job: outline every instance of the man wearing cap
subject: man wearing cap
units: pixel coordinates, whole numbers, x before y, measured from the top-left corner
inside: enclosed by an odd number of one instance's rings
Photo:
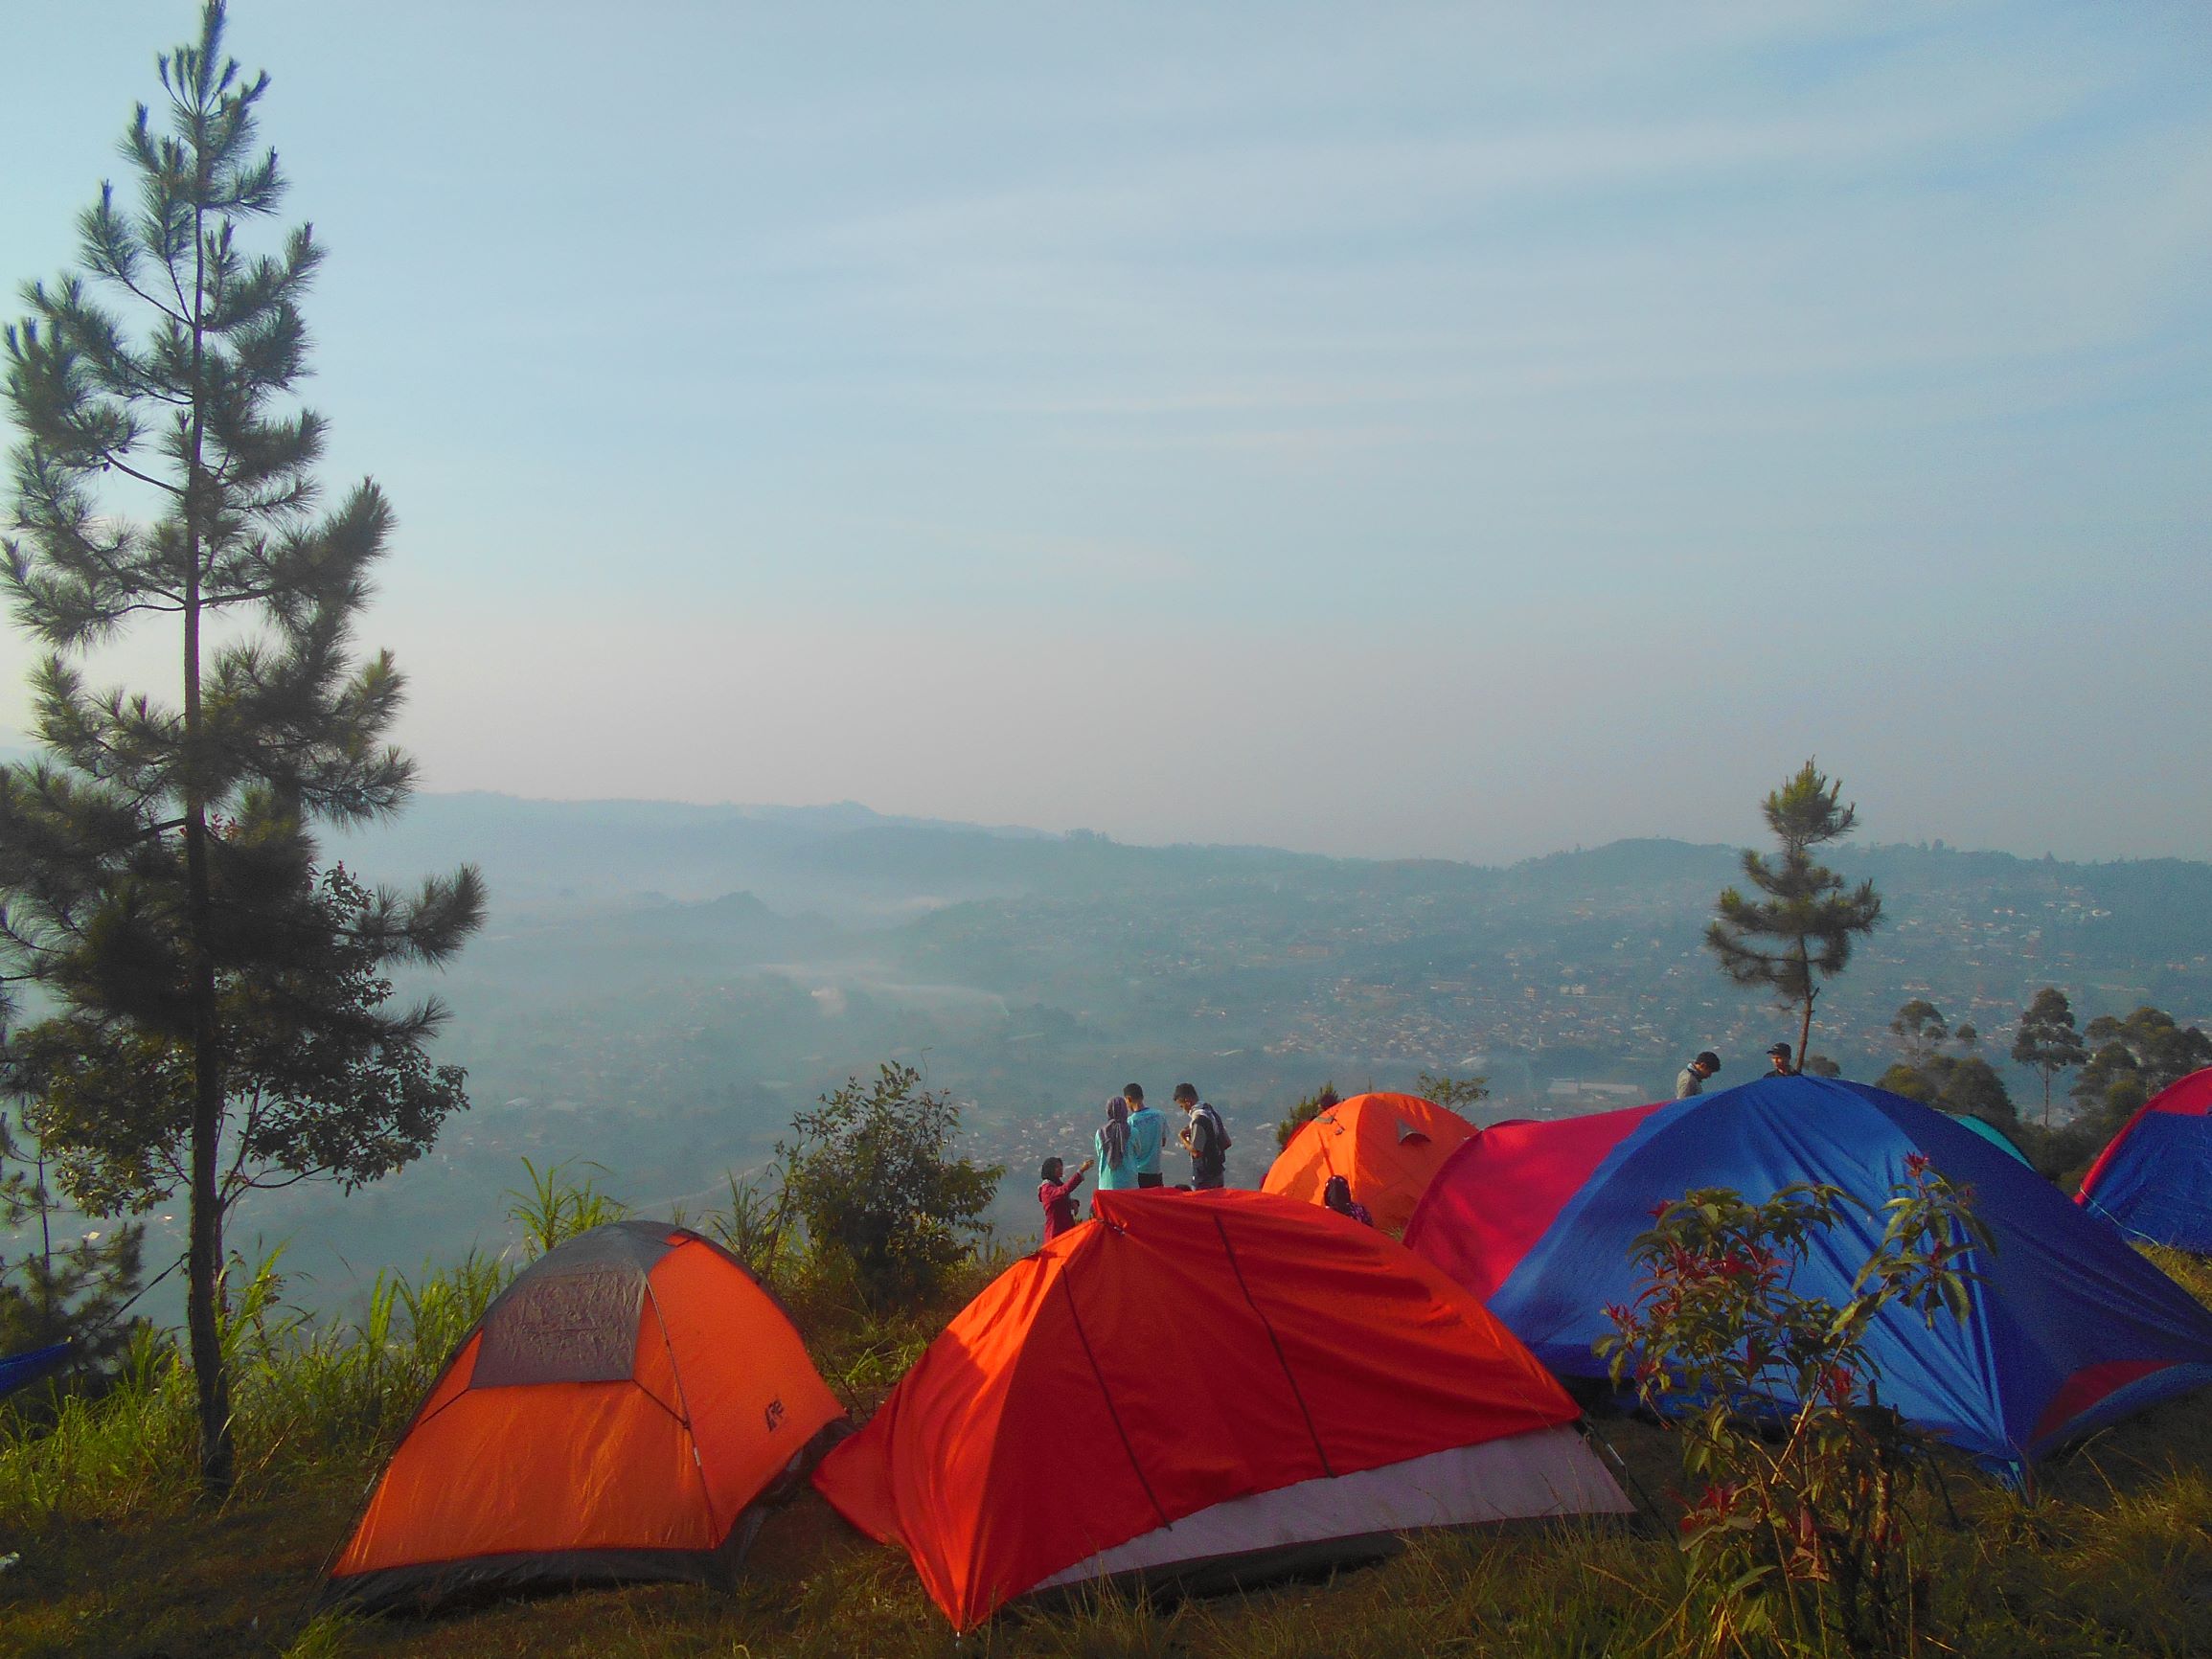
[[[1701,1095],[1703,1080],[1716,1075],[1722,1064],[1720,1057],[1714,1051],[1706,1050],[1699,1053],[1677,1075],[1676,1099],[1679,1100]]]
[[[1770,1046],[1766,1053],[1771,1063],[1770,1077],[1787,1077],[1796,1075],[1796,1070],[1792,1065],[1792,1048],[1785,1041],[1780,1041]]]

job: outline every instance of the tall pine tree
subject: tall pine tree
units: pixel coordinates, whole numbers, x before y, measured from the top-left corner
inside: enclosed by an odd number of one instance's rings
[[[1856,828],[1856,807],[1840,801],[1840,784],[1832,784],[1809,760],[1799,773],[1766,798],[1762,810],[1779,845],[1779,856],[1770,858],[1749,849],[1741,854],[1745,879],[1763,897],[1749,898],[1734,886],[1722,891],[1705,939],[1722,972],[1737,984],[1770,989],[1778,1006],[1802,1011],[1797,1054],[1806,1054],[1820,981],[1841,973],[1847,966],[1855,938],[1870,932],[1881,918],[1881,902],[1870,881],[1850,890],[1841,876],[1815,860],[1814,851],[1850,833]]]
[[[301,302],[322,255],[305,224],[264,253],[248,252],[245,233],[279,208],[285,180],[255,130],[268,78],[244,79],[223,50],[224,7],[209,0],[196,41],[160,58],[161,119],[141,104],[122,145],[135,187],[124,197],[107,185],[80,221],[80,269],[23,292],[31,315],[6,332],[7,393],[19,432],[5,577],[18,624],[48,651],[34,672],[35,732],[47,758],[0,771],[0,969],[39,984],[59,1011],[13,1036],[11,1062],[60,1190],[93,1214],[135,1210],[181,1186],[189,1193],[188,1316],[205,1490],[227,1490],[235,1466],[217,1319],[226,1208],[253,1186],[317,1176],[369,1180],[421,1153],[463,1098],[458,1071],[430,1066],[422,1048],[444,1015],[436,1003],[388,1010],[390,964],[443,961],[481,923],[484,898],[473,868],[426,882],[412,896],[366,888],[321,861],[312,826],[360,824],[397,812],[411,792],[411,762],[384,740],[402,690],[389,654],[354,655],[351,634],[393,527],[386,498],[367,480],[324,511],[316,479],[325,423],[291,400],[308,364]],[[175,630],[176,696],[87,686],[85,652],[143,624]]]

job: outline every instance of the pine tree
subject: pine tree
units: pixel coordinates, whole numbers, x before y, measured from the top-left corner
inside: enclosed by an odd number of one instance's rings
[[[2050,1127],[2051,1086],[2057,1073],[2083,1065],[2089,1058],[2065,992],[2053,986],[2040,989],[2018,1022],[2010,1058],[2039,1073],[2043,1086],[2043,1127]]]
[[[1705,939],[1722,972],[1739,985],[1768,989],[1779,1006],[1802,1010],[1798,1054],[1806,1054],[1820,980],[1837,975],[1847,967],[1854,939],[1871,931],[1881,919],[1881,902],[1870,881],[1848,890],[1842,877],[1814,860],[1814,850],[1849,834],[1856,827],[1856,807],[1841,804],[1839,790],[1808,761],[1798,774],[1766,798],[1762,810],[1781,848],[1775,859],[1747,849],[1741,856],[1745,879],[1765,898],[1749,898],[1734,886],[1722,891]],[[1760,948],[1759,941],[1772,941],[1772,948]]]
[[[424,883],[413,897],[366,888],[320,861],[313,824],[361,824],[396,813],[411,792],[412,764],[383,739],[402,693],[390,655],[353,656],[350,636],[393,528],[386,498],[366,479],[323,511],[316,476],[324,421],[290,399],[308,366],[301,301],[323,256],[308,225],[289,231],[274,253],[249,254],[243,233],[278,209],[285,182],[255,131],[267,76],[246,80],[223,52],[224,7],[209,0],[196,41],[158,59],[164,119],[140,104],[122,148],[136,180],[130,206],[108,185],[80,220],[80,270],[24,290],[31,316],[6,332],[7,393],[19,430],[5,575],[18,624],[48,651],[33,674],[38,762],[0,769],[0,968],[39,984],[59,1011],[11,1040],[31,1116],[69,1201],[95,1215],[138,1209],[181,1186],[189,1193],[188,1320],[205,1491],[226,1491],[235,1466],[217,1319],[226,1209],[252,1187],[325,1175],[353,1185],[418,1156],[463,1098],[457,1070],[430,1067],[422,1050],[445,1014],[434,1002],[388,1012],[388,964],[443,961],[480,924],[484,898],[473,868]],[[87,688],[79,658],[149,618],[176,628],[179,695]]]

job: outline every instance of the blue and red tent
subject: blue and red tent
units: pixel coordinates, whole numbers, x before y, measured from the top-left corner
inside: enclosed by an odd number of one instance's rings
[[[1954,1183],[1969,1186],[1995,1248],[1972,1252],[1971,1315],[1964,1323],[1900,1310],[1878,1323],[1868,1341],[1886,1402],[1987,1465],[2017,1469],[2102,1424],[2212,1380],[2212,1314],[2113,1232],[2015,1157],[1939,1111],[1867,1085],[1812,1077],[1767,1078],[1713,1095],[1560,1122],[1485,1130],[1445,1162],[1409,1224],[1404,1241],[1471,1290],[1558,1375],[1604,1378],[1592,1343],[1609,1331],[1606,1305],[1633,1303],[1640,1288],[1629,1252],[1660,1203],[1695,1188],[1727,1187],[1757,1202],[1798,1181],[1835,1185],[1865,1205],[1817,1240],[1798,1272],[1796,1289],[1841,1304],[1882,1232],[1881,1205],[1920,1152]]]
[[[2082,1182],[2076,1202],[2107,1217],[2131,1237],[2200,1253],[2212,1253],[2212,1067],[2188,1075],[2152,1098],[2105,1148]]]

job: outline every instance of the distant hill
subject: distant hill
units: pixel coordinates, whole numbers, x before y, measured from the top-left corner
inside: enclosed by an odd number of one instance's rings
[[[333,1295],[372,1269],[495,1236],[523,1159],[589,1159],[622,1196],[662,1207],[711,1200],[725,1170],[757,1169],[814,1095],[888,1058],[911,1062],[964,1102],[979,1151],[1017,1171],[1084,1146],[1098,1101],[1131,1077],[1162,1089],[1191,1078],[1226,1110],[1240,1139],[1231,1178],[1257,1181],[1273,1116],[1315,1085],[1408,1087],[1423,1069],[1489,1075],[1494,1114],[1540,1115],[1661,1093],[1685,1054],[1715,1046],[1735,1081],[1790,1021],[1719,977],[1699,942],[1716,892],[1738,874],[1738,849],[1653,838],[1622,840],[1497,867],[1442,860],[1340,859],[1254,847],[1133,846],[1106,838],[894,818],[850,803],[796,808],[424,794],[398,823],[330,843],[357,871],[400,882],[470,859],[484,868],[492,897],[488,929],[445,971],[404,975],[407,994],[437,993],[453,1009],[439,1054],[467,1067],[473,1104],[421,1164],[339,1204],[318,1189],[254,1201],[246,1224],[297,1242],[287,1261]],[[1980,1026],[2002,1070],[2006,1025],[2041,984],[2067,988],[2084,1018],[2153,1000],[2186,1020],[2212,1021],[2212,866],[2179,860],[2078,865],[1936,846],[1844,846],[1834,861],[1883,890],[1886,920],[1822,1002],[1815,1041],[1857,1077],[1875,1077],[1892,1055],[1887,1018],[1910,995]],[[1000,1218],[1017,1228],[1033,1220],[1015,1181]]]

